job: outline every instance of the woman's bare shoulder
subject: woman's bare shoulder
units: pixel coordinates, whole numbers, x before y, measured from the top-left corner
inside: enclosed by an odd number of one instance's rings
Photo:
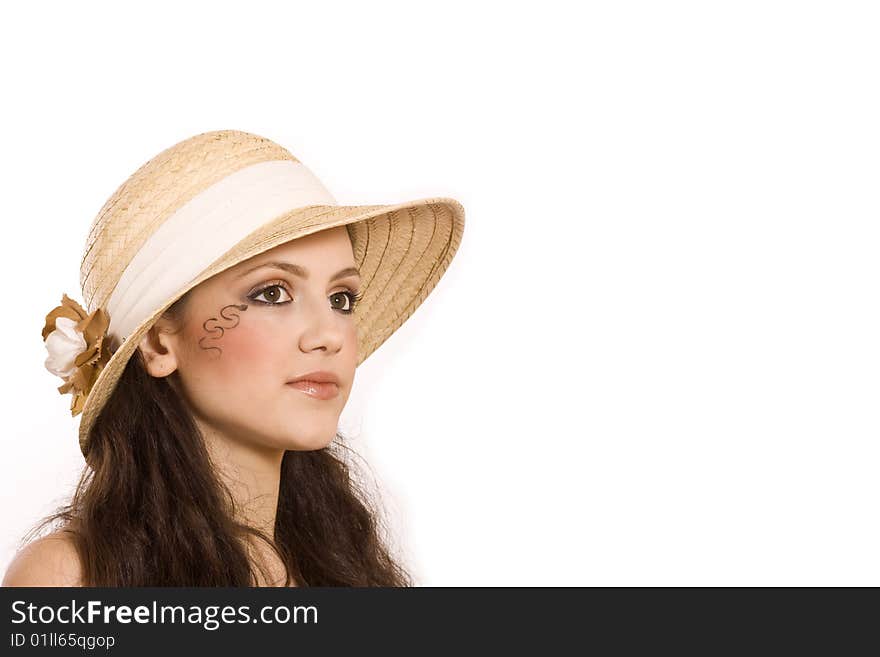
[[[70,535],[62,530],[51,533],[28,544],[18,552],[8,567],[2,583],[3,587],[81,586],[81,565],[78,553]]]

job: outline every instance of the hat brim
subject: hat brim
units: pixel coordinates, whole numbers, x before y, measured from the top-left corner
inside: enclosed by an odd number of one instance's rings
[[[426,198],[390,205],[350,206],[307,206],[284,214],[257,229],[216,260],[197,277],[188,283],[139,325],[119,346],[100,373],[85,401],[79,428],[79,442],[82,453],[86,453],[88,435],[111,395],[126,365],[146,333],[164,311],[188,291],[204,281],[237,264],[283,243],[323,230],[346,225],[351,238],[354,258],[362,277],[361,298],[353,313],[357,329],[359,365],[408,319],[434,288],[447,269],[460,244],[464,226],[464,210],[459,202],[450,198]]]

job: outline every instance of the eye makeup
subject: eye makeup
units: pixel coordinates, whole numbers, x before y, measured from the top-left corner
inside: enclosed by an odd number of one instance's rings
[[[292,296],[288,284],[282,280],[273,280],[263,284],[247,294],[248,300],[257,305],[270,306],[284,306],[292,302],[292,298],[286,301],[268,300],[265,301],[258,298],[268,292],[275,290],[283,290],[290,296]],[[353,313],[358,303],[361,299],[363,295],[360,291],[349,289],[331,294],[330,298],[342,295],[348,298],[349,302],[349,308],[335,308],[343,314],[349,314]]]

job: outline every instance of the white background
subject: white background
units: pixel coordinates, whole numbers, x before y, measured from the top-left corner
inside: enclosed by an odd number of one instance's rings
[[[429,196],[453,196],[467,208],[464,240],[447,274],[412,318],[360,367],[344,423],[381,484],[399,542],[418,583],[428,585],[880,585],[878,398],[880,391],[878,222],[880,22],[870,2],[728,2],[468,3],[447,1],[430,5],[410,2],[6,4],[0,16],[2,228],[3,347],[0,566],[5,569],[25,531],[68,496],[83,463],[62,382],[44,369],[43,317],[65,293],[82,302],[78,267],[88,228],[104,201],[141,164],[168,146],[203,131],[232,128],[261,134],[285,146],[323,181],[341,204],[388,203]]]

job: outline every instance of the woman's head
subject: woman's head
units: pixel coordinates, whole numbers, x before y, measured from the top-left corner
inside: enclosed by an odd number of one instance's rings
[[[272,546],[291,578],[301,585],[409,585],[411,580],[386,547],[384,521],[360,471],[348,457],[358,458],[337,433],[337,421],[352,387],[357,357],[356,329],[347,293],[356,293],[361,282],[356,274],[334,279],[339,271],[354,266],[351,244],[344,227],[322,231],[275,247],[196,286],[171,306],[134,352],[111,395],[90,430],[84,472],[71,502],[39,526],[58,520],[75,535],[86,584],[101,586],[247,586],[256,581],[257,566],[250,562],[247,544],[256,537]],[[216,444],[224,442],[224,457],[246,468],[279,458],[280,477],[274,527],[253,526],[221,471],[226,462],[214,458]],[[339,377],[339,395],[331,400],[317,400],[285,385],[289,380],[317,370],[328,370]],[[308,277],[270,268],[249,269],[270,261],[299,265]]]
[[[240,447],[267,448],[275,450],[310,450],[324,448],[335,436],[340,415],[349,396],[357,362],[357,335],[353,312],[361,283],[347,230],[342,226],[315,233],[280,245],[244,261],[196,286],[152,327],[140,345],[148,373],[156,378],[176,374],[173,378],[204,435]],[[326,371],[338,378],[338,393],[330,399],[320,399],[288,383],[314,371]]]
[[[281,473],[274,528],[258,523],[298,580],[315,585],[407,583],[407,576],[385,550],[377,519],[345,461],[338,459],[337,422],[350,393],[356,367],[404,323],[440,280],[458,249],[464,226],[464,209],[452,198],[429,198],[391,205],[339,206],[320,181],[287,150],[264,137],[228,129],[197,135],[159,153],[134,172],[106,202],[90,228],[80,273],[86,308],[109,318],[98,359],[85,358],[89,370],[70,382],[83,403],[78,437],[88,467],[70,505],[57,514],[77,534],[87,583],[102,585],[234,585],[250,581],[239,538],[252,530],[234,512],[238,501],[218,476],[217,467],[232,460],[252,471],[272,465]],[[339,378],[339,394],[328,400],[311,397],[287,383],[314,371],[327,371]],[[356,273],[336,274],[357,265],[368,274],[358,324],[348,311],[361,283]],[[156,311],[188,281],[200,281],[154,321]],[[246,270],[271,261],[288,263],[287,269]],[[239,263],[271,242],[273,248]],[[228,447],[218,460],[213,447]],[[292,274],[293,264],[309,275]],[[302,238],[303,230],[320,231]]]

